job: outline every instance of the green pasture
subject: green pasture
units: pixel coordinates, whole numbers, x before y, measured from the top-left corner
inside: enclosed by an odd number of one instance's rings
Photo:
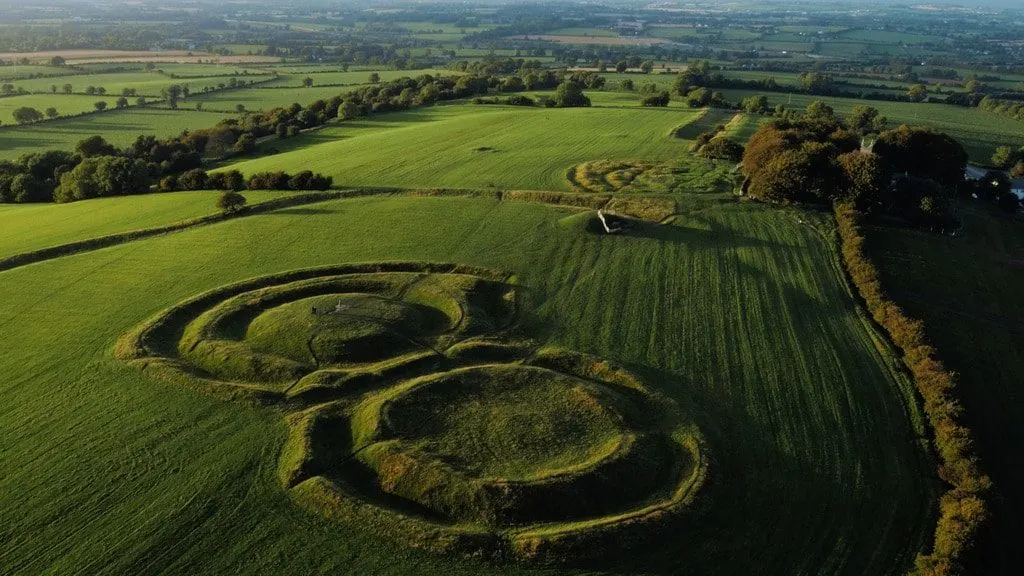
[[[228,115],[213,112],[130,107],[124,110],[118,110],[70,118],[64,118],[23,126],[0,126],[0,159],[14,159],[24,154],[46,150],[71,150],[78,141],[94,135],[101,135],[110,142],[120,146],[128,145],[140,135],[150,134],[160,138],[178,135],[184,130],[212,127]]]
[[[209,191],[153,194],[87,200],[66,204],[0,204],[0,258],[77,241],[151,227],[161,226],[219,212],[214,205],[218,193]],[[250,191],[245,194],[250,205],[282,196],[284,192]]]
[[[55,108],[61,116],[75,115],[85,112],[95,112],[94,104],[99,101],[103,101],[107,103],[108,108],[114,108],[118,97],[109,95],[99,96],[52,94],[44,95],[25,95],[0,98],[0,120],[5,125],[14,124],[13,111],[18,108],[25,107],[32,107],[45,114],[46,110],[51,107]],[[0,141],[0,148],[5,144]]]
[[[31,64],[29,65],[12,65],[0,66],[0,80],[6,81],[19,80],[35,76],[42,76],[51,77],[62,76],[75,73],[74,69],[61,67],[54,67],[42,65]]]
[[[712,460],[700,510],[663,545],[599,566],[598,572],[662,574],[903,574],[932,530],[934,463],[920,446],[920,422],[905,383],[891,375],[892,359],[880,354],[842,277],[827,225],[829,218],[754,204],[681,195],[678,218],[670,226],[643,225],[623,237],[596,236],[587,231],[586,215],[544,205],[466,198],[375,197],[323,203],[247,217],[0,272],[0,324],[6,344],[0,352],[0,437],[4,438],[0,470],[0,563],[11,573],[166,573],[551,574],[515,566],[425,555],[368,534],[365,529],[305,512],[288,500],[275,471],[286,431],[281,412],[226,403],[152,378],[113,359],[111,349],[119,336],[151,315],[198,293],[251,277],[316,265],[385,260],[458,262],[514,272],[543,340],[623,363],[679,406],[705,433]],[[564,135],[572,133],[572,121],[537,114]],[[509,124],[508,112],[497,111],[487,125]],[[595,573],[591,570],[558,569],[558,574]]]
[[[310,88],[298,87],[287,88],[280,86],[277,81],[270,86],[238,89],[191,96],[186,100],[179,103],[179,108],[193,109],[197,103],[202,103],[204,109],[235,113],[237,104],[243,105],[247,111],[269,110],[278,107],[284,107],[296,103],[305,106],[319,99],[329,99],[361,86],[357,85],[344,87],[334,86],[314,86]]]
[[[159,97],[162,89],[173,84],[187,85],[193,93],[198,93],[205,87],[215,87],[221,83],[228,83],[229,77],[174,78],[154,72],[107,73],[67,76],[59,78],[42,78],[21,80],[14,83],[17,88],[23,88],[31,92],[51,92],[53,84],[57,86],[57,91],[62,92],[64,84],[71,84],[74,93],[84,93],[89,86],[106,88],[106,95],[119,96],[125,88],[135,89],[140,96]],[[244,76],[239,75],[239,81],[257,80],[261,77],[252,75]]]
[[[696,117],[697,112],[680,108],[658,109],[550,109],[463,105],[458,104],[418,109],[342,123],[311,134],[308,145],[286,152],[228,166],[248,174],[270,170],[294,171],[296,166],[334,176],[336,184],[404,187],[488,187],[566,190],[565,171],[575,164],[589,160],[607,158],[663,160],[682,154],[686,145],[672,136],[672,130]]]

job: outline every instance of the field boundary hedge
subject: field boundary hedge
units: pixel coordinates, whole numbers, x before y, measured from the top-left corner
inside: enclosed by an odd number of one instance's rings
[[[133,241],[216,223],[232,218],[261,214],[283,208],[340,199],[381,195],[403,195],[413,197],[466,197],[515,202],[527,202],[578,210],[592,210],[607,208],[617,213],[645,220],[661,222],[675,213],[677,206],[672,198],[656,196],[635,197],[551,191],[462,189],[353,188],[341,190],[307,193],[267,201],[247,207],[234,214],[216,213],[157,227],[134,230],[53,246],[0,258],[0,272],[56,258],[118,245]]]
[[[181,221],[167,225],[118,233],[40,249],[0,259],[0,272],[47,260],[122,244],[132,241],[215,223],[233,218],[261,214],[281,208],[365,195],[372,191],[352,190],[311,193],[271,200],[247,207],[242,212],[233,214],[218,213]]]
[[[860,215],[848,204],[837,204],[834,211],[838,226],[842,257],[847,272],[873,319],[883,327],[902,354],[902,358],[923,401],[923,408],[933,432],[933,444],[939,459],[938,476],[950,486],[940,498],[938,518],[931,552],[918,554],[912,574],[942,576],[963,573],[970,554],[989,516],[987,500],[992,481],[981,471],[970,431],[963,423],[963,408],[957,394],[957,376],[945,367],[934,348],[927,343],[923,322],[907,316],[884,292],[879,271],[865,252]]]

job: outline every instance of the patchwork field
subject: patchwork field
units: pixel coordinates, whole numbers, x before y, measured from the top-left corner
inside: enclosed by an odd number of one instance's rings
[[[602,564],[601,571],[662,574],[903,573],[932,530],[933,464],[921,446],[921,420],[905,382],[892,373],[892,360],[879,352],[841,276],[826,217],[734,201],[730,194],[676,194],[677,216],[669,226],[638,222],[626,236],[594,236],[591,213],[537,204],[483,199],[386,196],[332,201],[246,217],[0,272],[0,324],[9,344],[0,354],[4,456],[0,461],[0,562],[14,572],[282,573],[551,573],[524,565],[440,556],[395,545],[416,532],[388,533],[387,513],[436,526],[487,525],[545,509],[522,504],[452,508],[476,500],[450,483],[450,500],[415,491],[427,477],[394,458],[441,453],[487,477],[530,478],[539,471],[602,458],[622,429],[700,440],[708,472],[663,542],[619,538],[587,510],[581,530],[607,538],[599,548],[640,545],[640,552]],[[382,351],[407,355],[426,343],[454,362],[489,360],[489,367],[450,370],[375,391],[393,370],[376,363]],[[280,388],[270,363],[222,362],[221,347],[244,346],[314,370],[307,386]],[[361,437],[376,443],[360,457],[391,495],[362,493],[331,464]],[[622,506],[649,505],[665,495],[658,478],[676,477],[669,474],[613,476]],[[525,561],[553,561],[582,541],[547,528],[521,540]],[[588,428],[560,428],[563,444],[536,443],[535,431],[512,415],[565,427],[550,408],[587,415]],[[376,413],[415,415],[456,400],[464,409],[432,417],[439,427],[388,428],[416,417],[374,419]],[[608,420],[600,414],[632,414],[645,395],[672,416],[652,422]],[[349,498],[368,503],[365,523],[335,516]],[[62,216],[38,213],[72,237],[91,233]],[[510,440],[529,460],[479,459],[488,450],[508,450]],[[182,200],[180,216],[201,212],[195,194],[152,197]],[[139,210],[153,221],[179,216],[170,205]],[[476,386],[507,382],[476,405]],[[416,501],[441,515],[420,515],[399,501]],[[461,268],[420,264],[348,264],[387,261],[460,264]],[[379,321],[346,323],[352,314],[372,314]],[[212,376],[196,379],[186,372],[199,364]],[[153,358],[139,365],[130,342]],[[224,401],[249,397],[272,407]],[[115,202],[111,206],[113,223],[126,207]],[[558,573],[593,573],[569,564]],[[561,381],[573,382],[578,391],[566,396]],[[546,484],[542,494],[558,495],[558,484]],[[570,501],[556,518],[573,518]],[[459,308],[471,314],[449,327]],[[467,452],[466,436],[484,444]],[[598,494],[601,484],[588,484],[583,494]],[[299,412],[308,400],[320,409]]]
[[[234,117],[234,113],[228,114],[202,111],[131,107],[124,110],[117,110],[71,118],[64,118],[23,126],[0,126],[0,159],[14,159],[24,154],[47,149],[72,150],[78,141],[100,133],[111,143],[121,146],[131,144],[139,135],[149,134],[159,137],[167,137],[180,134],[184,130],[211,127],[224,117]]]

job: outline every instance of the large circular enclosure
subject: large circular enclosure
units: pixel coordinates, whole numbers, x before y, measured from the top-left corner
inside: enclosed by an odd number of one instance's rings
[[[687,514],[706,477],[707,460],[699,432],[676,405],[655,392],[630,373],[589,356],[535,344],[524,324],[513,278],[488,270],[455,266],[385,263],[304,270],[250,280],[211,291],[166,310],[121,338],[116,355],[154,376],[222,397],[277,404],[289,411],[290,434],[279,463],[280,478],[298,503],[316,512],[433,552],[481,555],[492,559],[563,563],[590,561],[629,547],[648,545]]]

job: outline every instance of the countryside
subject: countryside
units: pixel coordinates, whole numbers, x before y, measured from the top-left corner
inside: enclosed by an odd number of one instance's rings
[[[800,575],[1017,575],[1024,558],[1024,467],[1017,456],[1024,433],[1024,11],[1014,0],[919,3],[798,0],[774,3],[426,1],[188,2],[6,2],[0,16],[0,450],[0,574]]]

